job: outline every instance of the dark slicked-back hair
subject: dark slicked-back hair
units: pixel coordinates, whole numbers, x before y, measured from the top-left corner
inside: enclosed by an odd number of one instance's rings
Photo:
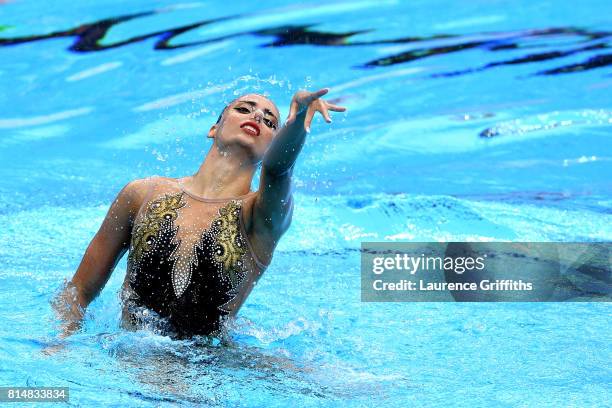
[[[227,105],[222,111],[215,123],[215,124],[219,124],[220,121],[224,113],[227,108]]]
[[[215,124],[219,124],[223,116],[223,115],[229,106],[237,100],[239,98],[237,98],[235,99],[225,106],[218,117],[218,118]]]

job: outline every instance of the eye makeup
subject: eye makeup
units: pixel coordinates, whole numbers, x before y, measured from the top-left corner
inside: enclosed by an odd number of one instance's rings
[[[252,113],[257,105],[257,103],[253,101],[239,101],[237,105],[234,109],[242,113]],[[268,109],[263,109],[264,115],[265,115],[263,120],[264,124],[270,128],[276,130],[278,125],[277,119],[275,115]],[[267,116],[274,118],[272,119],[268,118]]]

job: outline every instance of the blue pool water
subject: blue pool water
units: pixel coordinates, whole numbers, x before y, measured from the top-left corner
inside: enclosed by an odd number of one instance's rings
[[[486,304],[417,303],[360,303],[359,250],[361,241],[611,241],[612,143],[611,7],[607,1],[378,1],[290,3],[286,2],[179,2],[110,1],[86,2],[14,0],[0,3],[0,264],[0,386],[69,386],[71,406],[377,406],[568,406],[607,406],[612,395],[610,308],[608,303]],[[292,226],[278,247],[273,262],[232,325],[230,346],[206,345],[197,340],[175,341],[148,331],[126,332],[119,328],[120,306],[118,294],[127,266],[123,258],[101,295],[90,305],[83,330],[69,339],[62,350],[48,357],[40,351],[53,342],[58,330],[49,303],[64,279],[71,277],[117,192],[130,180],[157,174],[175,177],[194,174],[208,149],[207,131],[226,102],[245,92],[268,93],[286,115],[290,96],[299,88],[317,89],[329,85],[331,98],[350,109],[328,125],[317,119],[294,174],[296,207]]]

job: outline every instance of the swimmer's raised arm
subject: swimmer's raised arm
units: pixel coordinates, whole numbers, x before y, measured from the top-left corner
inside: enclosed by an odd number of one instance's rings
[[[263,159],[259,192],[253,208],[253,230],[258,239],[256,245],[261,245],[260,252],[269,260],[276,245],[281,236],[290,225],[293,206],[291,183],[291,176],[296,161],[305,141],[306,136],[310,131],[311,122],[316,112],[320,112],[327,123],[331,122],[329,111],[344,112],[346,108],[332,104],[320,98],[330,90],[326,88],[315,92],[299,91],[293,96],[290,107],[290,111],[285,124],[274,138]]]
[[[300,152],[305,141],[306,134],[310,132],[310,126],[313,118],[316,112],[320,112],[328,124],[332,122],[328,111],[344,112],[347,109],[333,104],[319,98],[328,93],[329,89],[325,88],[315,92],[299,91],[294,95],[290,105],[290,111],[285,124],[274,138],[263,159],[263,167],[269,175],[280,176],[287,172],[291,171]]]
[[[89,245],[73,277],[66,285],[52,304],[62,322],[62,332],[60,337],[67,337],[79,328],[86,308],[95,298],[106,284],[116,265],[128,249],[131,237],[131,226],[139,207],[141,193],[145,179],[131,181],[121,190],[111,205],[101,226]]]

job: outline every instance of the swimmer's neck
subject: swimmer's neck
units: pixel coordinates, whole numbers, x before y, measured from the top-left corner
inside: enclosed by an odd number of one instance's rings
[[[236,152],[228,151],[220,151],[216,144],[213,144],[204,160],[196,173],[183,179],[182,183],[190,192],[200,196],[212,199],[217,199],[241,196],[250,192],[251,183],[256,167],[247,157]]]

